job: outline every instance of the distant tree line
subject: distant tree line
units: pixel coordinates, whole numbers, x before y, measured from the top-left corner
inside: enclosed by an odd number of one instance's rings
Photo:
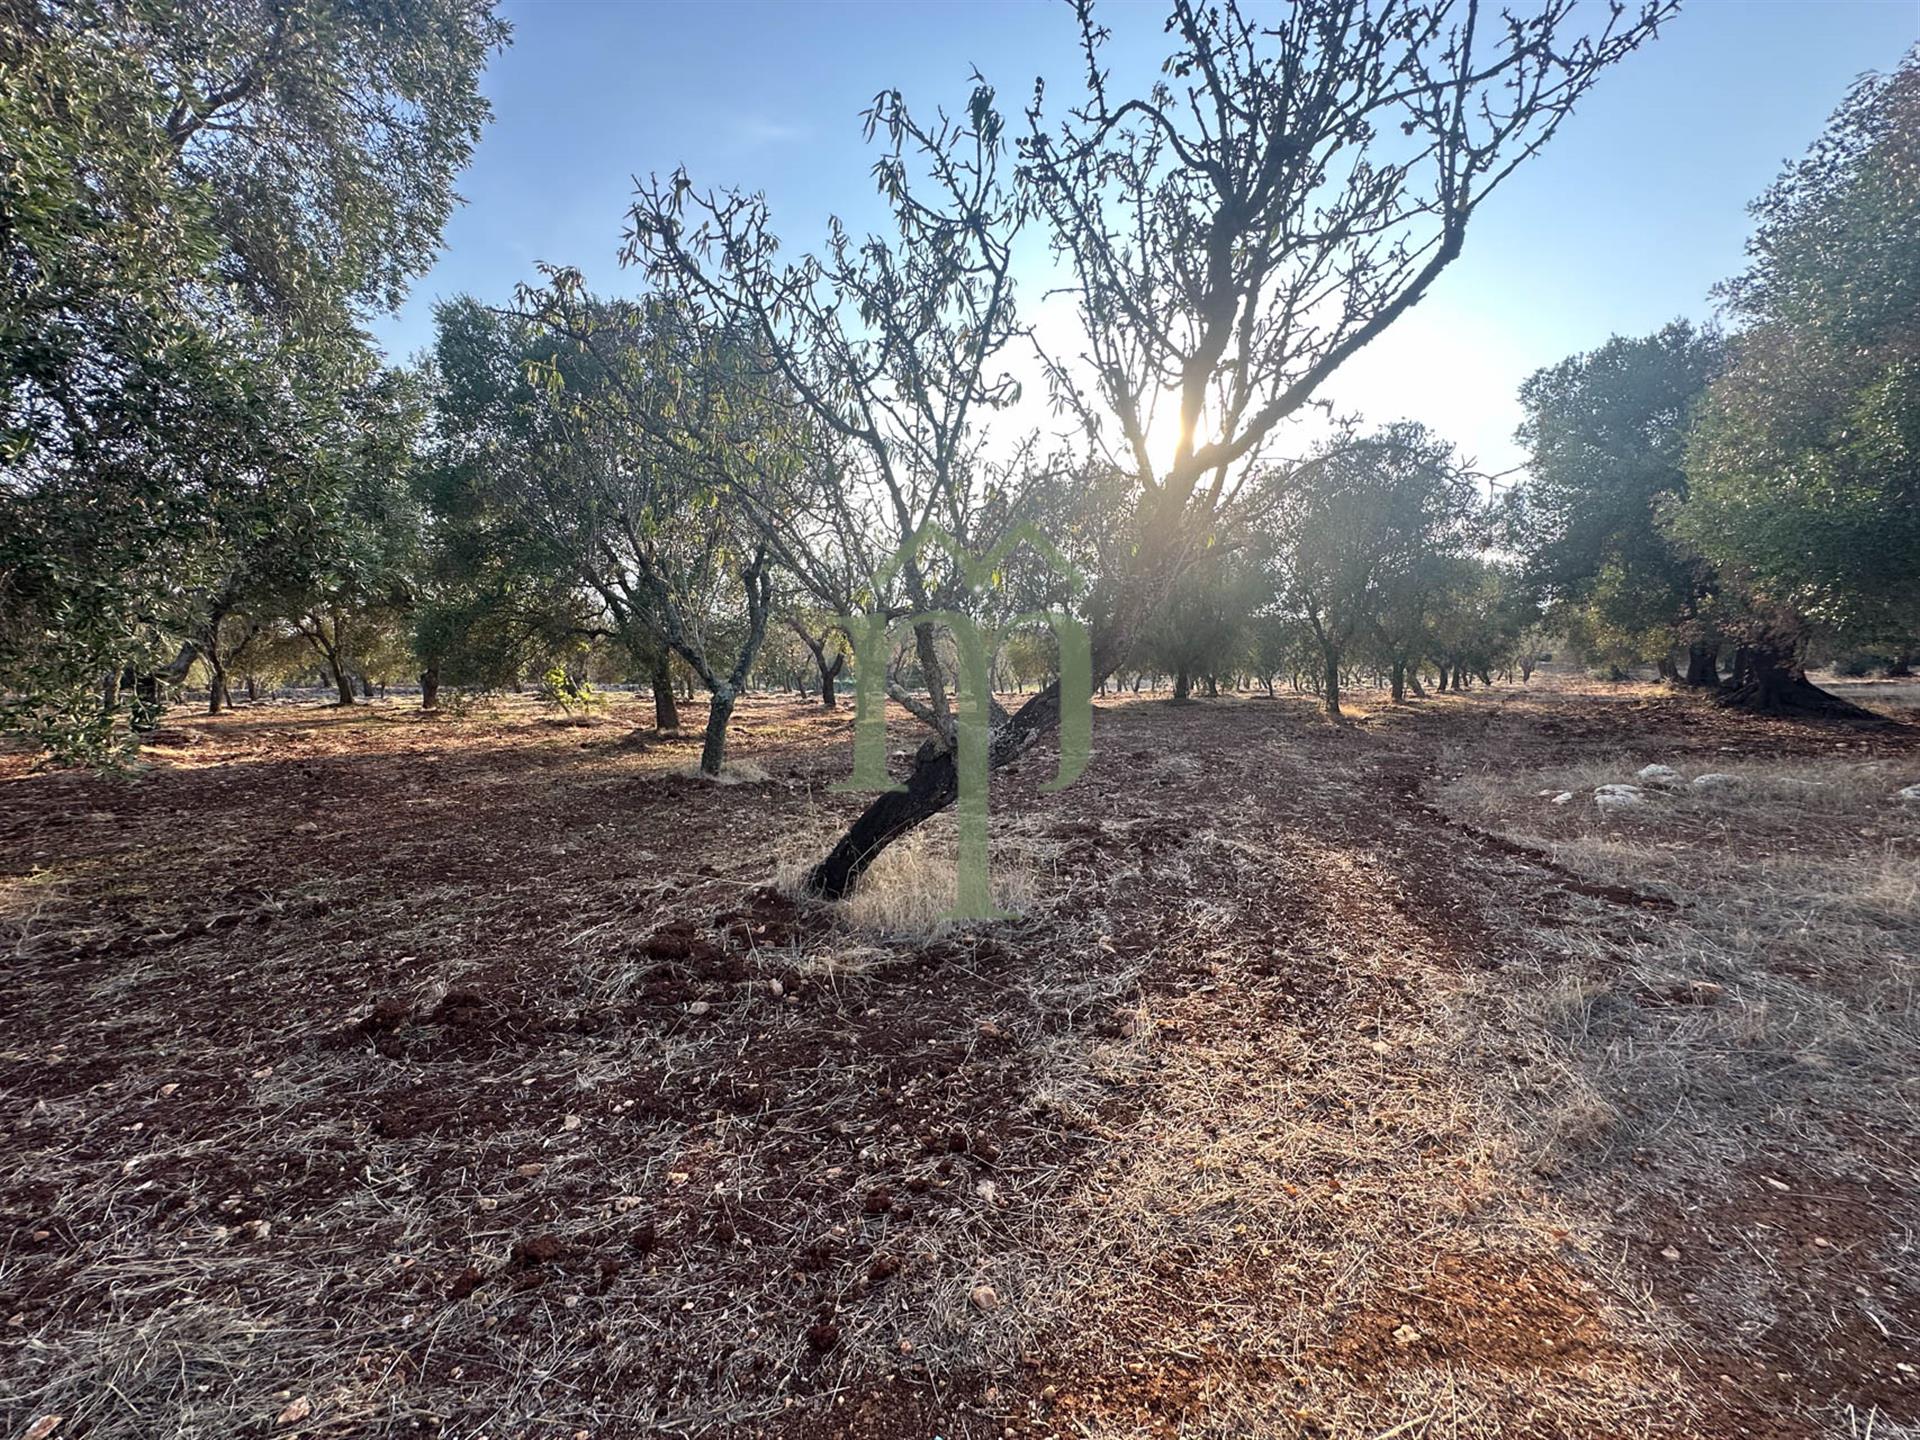
[[[9,6],[0,25],[0,244],[8,269],[0,448],[0,684],[7,721],[64,760],[111,762],[190,676],[220,709],[249,676],[304,674],[350,705],[378,681],[412,676],[423,700],[528,684],[572,708],[610,680],[650,687],[659,728],[704,695],[703,769],[720,770],[738,696],[758,682],[834,703],[842,685],[875,685],[925,725],[899,790],[877,797],[811,872],[817,894],[841,896],[884,848],[954,800],[962,628],[992,633],[991,763],[1012,761],[1059,723],[1053,640],[1035,612],[1065,605],[1087,623],[1100,684],[1164,674],[1177,696],[1285,681],[1338,713],[1355,681],[1379,681],[1393,702],[1528,673],[1550,647],[1620,673],[1639,663],[1761,709],[1829,705],[1803,674],[1817,658],[1907,668],[1919,634],[1920,59],[1859,83],[1811,152],[1757,202],[1749,268],[1722,289],[1727,332],[1680,323],[1549,366],[1524,385],[1526,478],[1499,491],[1443,438],[1411,422],[1339,424],[1304,455],[1279,451],[1337,370],[1431,291],[1481,206],[1672,8],[1601,9],[1585,30],[1562,0],[1493,27],[1455,6],[1301,3],[1271,16],[1171,0],[1162,78],[1119,92],[1090,6],[1075,4],[1079,83],[1010,115],[980,79],[955,111],[922,112],[887,90],[865,115],[883,221],[859,236],[835,222],[815,252],[784,247],[760,194],[705,189],[681,172],[641,179],[625,227],[633,295],[599,295],[558,265],[510,296],[449,299],[418,365],[381,366],[360,327],[428,263],[487,111],[477,81],[507,29],[483,0],[199,0],[187,7],[45,2]],[[1046,245],[1079,333],[1038,361],[1056,421],[1030,434],[1006,430],[1036,338],[1020,307],[1014,254]],[[884,674],[860,674],[849,617],[891,624]]]

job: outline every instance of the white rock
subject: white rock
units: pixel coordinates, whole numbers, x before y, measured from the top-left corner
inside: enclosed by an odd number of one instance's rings
[[[1724,772],[1709,772],[1696,776],[1691,783],[1694,789],[1705,790],[1730,788],[1739,784],[1739,776]]]
[[[1920,803],[1920,784],[1916,784],[1905,787],[1896,793],[1896,798],[1909,803]]]
[[[1557,806],[1568,804],[1573,800],[1574,796],[1573,792],[1569,791],[1563,791],[1554,795],[1550,803]]]
[[[1672,767],[1661,764],[1649,764],[1636,773],[1636,780],[1642,785],[1665,789],[1682,788],[1686,783],[1683,777]]]
[[[1641,805],[1646,802],[1646,794],[1639,786],[1622,784],[1608,784],[1597,787],[1594,793],[1595,803],[1603,809],[1624,808]]]

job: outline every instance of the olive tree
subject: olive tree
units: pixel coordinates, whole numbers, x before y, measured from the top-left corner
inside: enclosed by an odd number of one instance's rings
[[[1733,623],[1742,642],[1729,702],[1759,710],[1848,708],[1804,679],[1805,648],[1815,638],[1909,650],[1920,635],[1920,232],[1920,53],[1918,47],[1892,72],[1858,82],[1818,143],[1755,204],[1750,267],[1722,291],[1731,313],[1746,324],[1732,342],[1730,364],[1708,390],[1686,453],[1687,495],[1673,513],[1673,532],[1712,562],[1734,593]]]
[[[1284,606],[1303,620],[1319,652],[1322,702],[1329,715],[1339,716],[1341,675],[1353,654],[1412,606],[1437,557],[1461,553],[1469,546],[1478,497],[1474,478],[1449,445],[1415,422],[1399,422],[1367,435],[1341,435],[1325,443],[1312,458],[1267,480],[1277,494],[1269,526]],[[1393,653],[1388,665],[1404,667],[1408,657]]]
[[[1613,337],[1602,346],[1533,373],[1519,391],[1525,414],[1518,436],[1529,452],[1528,476],[1508,500],[1511,537],[1524,556],[1527,579],[1552,603],[1558,621],[1589,655],[1622,665],[1649,659],[1674,678],[1699,686],[1717,686],[1716,575],[1695,549],[1676,540],[1665,523],[1667,509],[1688,491],[1684,455],[1694,410],[1721,364],[1723,345],[1718,332],[1677,320],[1648,337]],[[1677,647],[1688,652],[1684,673],[1670,658]]]
[[[21,0],[0,8],[0,149],[9,159],[0,195],[0,259],[10,279],[0,309],[0,677],[15,696],[1,714],[72,758],[107,759],[130,744],[121,675],[136,678],[133,719],[148,719],[162,679],[183,677],[203,639],[231,629],[221,611],[258,525],[256,499],[281,483],[326,486],[343,473],[328,452],[372,365],[360,321],[392,303],[431,260],[463,166],[489,113],[477,82],[488,55],[508,34],[489,0],[400,0],[369,6],[338,0]]]

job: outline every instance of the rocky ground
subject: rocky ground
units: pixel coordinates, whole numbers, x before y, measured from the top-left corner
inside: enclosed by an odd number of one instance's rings
[[[1047,796],[1048,755],[1029,756],[996,792],[996,885],[1016,919],[957,931],[939,923],[952,839],[939,825],[888,858],[858,902],[836,913],[794,899],[789,882],[860,802],[830,789],[850,768],[851,716],[766,697],[741,706],[733,785],[692,778],[695,743],[644,735],[635,701],[581,725],[514,703],[435,720],[394,704],[172,716],[136,780],[32,772],[25,757],[0,757],[0,917],[7,960],[0,1272],[0,1435],[49,1436],[1336,1436],[1880,1436],[1920,1435],[1920,807],[1895,795],[1920,779],[1920,732],[1905,691],[1860,687],[1893,723],[1868,729],[1748,719],[1660,689],[1536,682],[1393,708],[1375,696],[1337,727],[1295,697],[1103,703],[1087,776]],[[1591,793],[1657,762],[1679,774],[1635,805],[1601,807]]]

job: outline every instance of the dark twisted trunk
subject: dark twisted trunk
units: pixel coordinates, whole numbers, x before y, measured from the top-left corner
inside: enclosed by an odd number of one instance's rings
[[[728,726],[735,706],[736,696],[730,687],[723,685],[713,691],[710,701],[699,767],[702,772],[710,776],[719,776],[723,765]]]
[[[130,691],[134,700],[129,727],[137,733],[147,733],[157,729],[163,712],[167,687],[183,685],[195,659],[201,654],[197,641],[189,639],[182,643],[173,661],[159,671],[137,673],[130,667],[125,669],[113,691],[116,702],[119,696]]]
[[[1340,696],[1341,674],[1338,653],[1328,651],[1324,657],[1322,701],[1325,711],[1329,716],[1337,718],[1342,715]]]
[[[650,679],[656,718],[656,729],[662,732],[673,732],[679,730],[679,713],[672,683],[670,655],[662,648],[652,657]]]
[[[1720,695],[1721,703],[1729,707],[1764,714],[1791,714],[1880,721],[1880,717],[1809,682],[1799,662],[1795,646],[1774,644],[1753,644],[1740,649],[1733,683]]]
[[[1404,703],[1405,697],[1406,666],[1403,662],[1395,661],[1391,667],[1390,678],[1390,697],[1393,704]]]
[[[1750,652],[1747,646],[1739,645],[1735,649],[1726,683],[1731,687],[1737,687],[1745,684],[1751,678]]]
[[[222,625],[230,611],[228,601],[217,598],[211,605],[208,618],[201,631],[198,648],[208,667],[209,674],[207,714],[218,716],[230,703],[225,684],[227,657],[222,651],[220,643]]]
[[[1718,668],[1718,645],[1697,643],[1689,646],[1684,682],[1689,687],[1706,688],[1717,687],[1720,683]]]
[[[868,867],[886,847],[952,804],[958,796],[958,767],[956,753],[931,736],[920,745],[903,789],[885,792],[876,797],[807,876],[806,889],[825,900],[839,900],[850,892]],[[1060,711],[1059,683],[1054,681],[1032,697],[990,735],[988,750],[989,769],[997,769],[1026,752],[1040,736],[1058,726]],[[1106,674],[1096,659],[1095,674]]]
[[[958,755],[936,735],[920,744],[903,787],[879,793],[808,875],[804,889],[822,899],[837,900],[846,896],[885,848],[954,803],[958,796]],[[1187,553],[1182,544],[1170,543],[1158,549],[1137,571],[1131,591],[1120,596],[1122,603],[1091,636],[1089,683],[1105,679],[1130,658],[1150,613],[1173,587]],[[1041,736],[1059,727],[1061,715],[1060,683],[1057,678],[991,727],[987,748],[987,771],[999,769],[1027,752]],[[1184,672],[1175,682],[1191,684]]]
[[[298,623],[298,628],[310,647],[320,656],[336,689],[337,703],[342,706],[352,706],[355,702],[354,686],[345,662],[345,657],[339,638],[337,619],[331,630],[327,621],[316,614],[311,614]]]
[[[820,677],[820,696],[822,708],[836,709],[837,700],[836,681],[845,664],[846,657],[844,652],[836,653],[830,664],[826,659],[824,644],[813,648],[814,656]]]
[[[1191,685],[1191,678],[1188,672],[1183,668],[1176,671],[1174,678],[1171,698],[1175,701],[1184,701],[1190,699]]]
[[[420,674],[419,680],[421,687],[421,709],[426,710],[437,710],[440,675],[438,665],[433,665]]]
[[[728,726],[739,695],[747,689],[755,660],[764,641],[772,600],[772,579],[766,550],[763,545],[740,573],[749,624],[730,671],[718,673],[706,648],[688,628],[676,608],[670,604],[664,586],[659,587],[664,639],[698,677],[710,695],[709,712],[705,728],[699,770],[709,776],[719,776],[723,768]]]

